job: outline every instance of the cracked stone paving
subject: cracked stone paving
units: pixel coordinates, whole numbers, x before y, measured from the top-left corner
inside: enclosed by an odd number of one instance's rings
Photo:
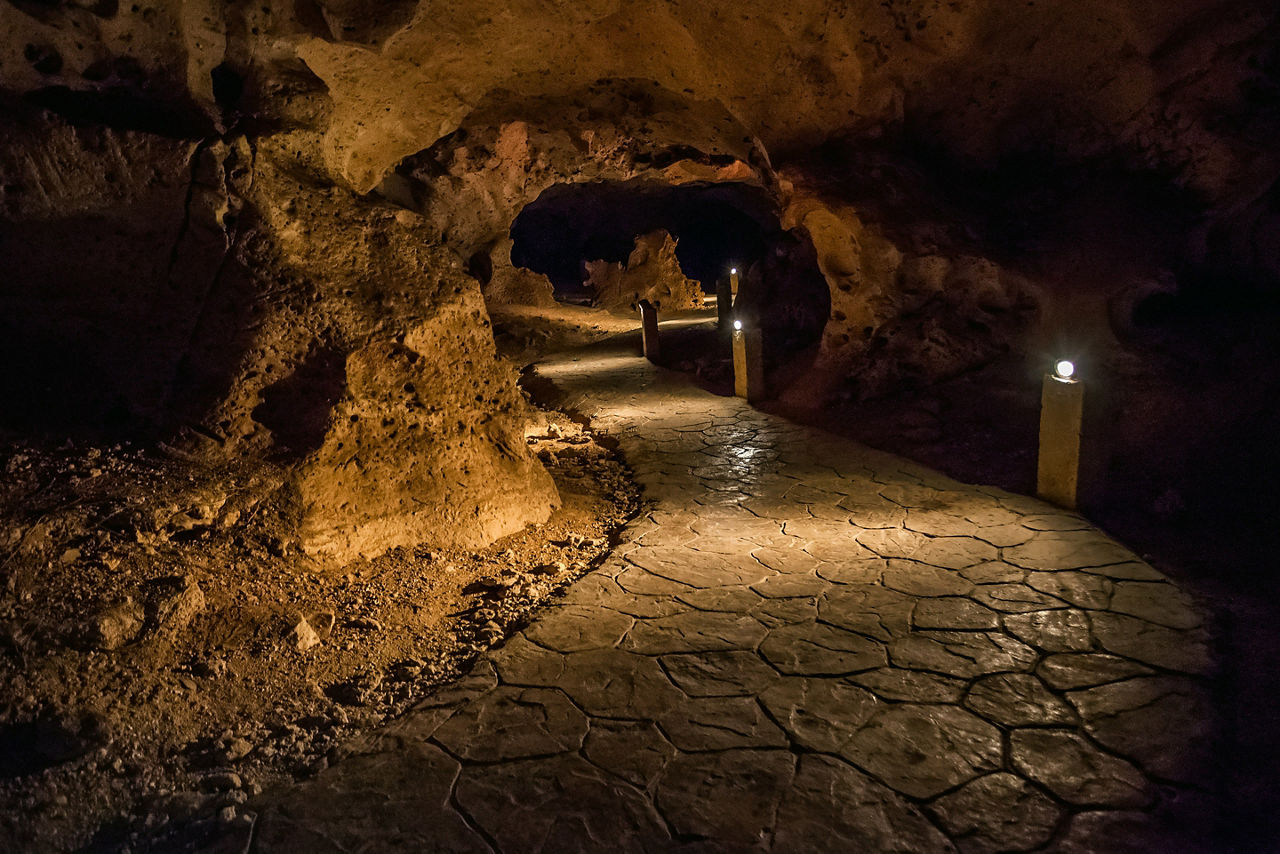
[[[305,784],[265,797],[253,840],[256,851],[972,851],[1210,851],[1215,726],[1206,683],[1213,667],[1207,628],[1191,601],[1157,571],[1079,517],[1026,497],[956,482],[911,462],[755,410],[739,399],[714,396],[636,356],[634,340],[624,338],[548,360],[536,368],[599,430],[615,436],[650,502],[609,559],[526,628],[483,657],[470,675],[372,737],[347,746],[336,763]]]

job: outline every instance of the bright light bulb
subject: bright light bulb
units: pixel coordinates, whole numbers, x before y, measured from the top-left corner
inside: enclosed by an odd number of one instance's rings
[[[742,330],[743,326],[742,321],[736,319],[733,323],[735,330]]]
[[[731,275],[737,275],[738,271],[737,267],[732,267],[730,271]]]
[[[1072,379],[1075,372],[1075,366],[1073,362],[1069,360],[1063,359],[1056,362],[1054,368],[1056,376],[1061,379],[1067,380]]]

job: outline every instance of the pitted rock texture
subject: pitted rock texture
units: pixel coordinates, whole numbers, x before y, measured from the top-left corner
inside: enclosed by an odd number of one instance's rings
[[[612,342],[538,365],[570,405],[615,435],[653,503],[606,563],[571,588],[563,601],[481,660],[472,676],[370,739],[350,746],[333,769],[259,803],[258,851],[347,850],[376,841],[458,851],[870,850],[904,851],[1155,850],[1172,835],[1182,851],[1213,851],[1210,812],[1182,808],[1211,786],[1203,764],[1217,737],[1204,677],[1211,672],[1208,635],[1193,604],[1166,580],[1082,519],[1027,498],[955,482],[912,463],[753,410],[737,399],[713,397],[634,355],[635,341]]]

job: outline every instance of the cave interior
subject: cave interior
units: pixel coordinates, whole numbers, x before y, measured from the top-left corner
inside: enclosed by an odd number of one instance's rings
[[[785,745],[809,774],[815,749],[895,789],[883,836],[848,836],[877,851],[937,843],[965,850],[1110,850],[1263,851],[1280,844],[1277,573],[1280,444],[1280,12],[1265,0],[1046,0],[1011,9],[989,0],[796,3],[469,2],[5,0],[0,10],[0,752],[0,848],[11,850],[204,850],[226,836],[265,850],[303,845],[312,828],[279,820],[309,780],[330,781],[342,753],[466,689],[524,646],[546,615],[612,583],[601,567],[686,541],[636,534],[646,523],[711,536],[680,516],[718,502],[667,495],[677,475],[650,458],[677,443],[681,407],[728,406],[734,395],[734,355],[714,305],[734,269],[734,317],[760,333],[767,390],[752,412],[907,461],[891,477],[860,467],[881,493],[827,508],[855,527],[872,500],[933,487],[915,466],[1000,495],[1035,496],[1042,384],[1056,359],[1075,362],[1085,398],[1079,516],[1028,538],[1104,530],[1157,575],[1107,576],[1104,603],[1037,586],[1032,594],[1093,622],[1083,646],[1036,645],[1037,655],[1132,656],[1101,630],[1134,583],[1170,583],[1195,617],[1146,604],[1120,614],[1154,632],[1193,631],[1217,663],[1193,678],[1207,713],[1181,688],[1159,695],[1215,747],[1191,780],[1096,727],[1076,698],[1112,681],[1057,685],[1039,711],[1070,700],[1070,736],[1038,765],[1008,755],[936,790],[898,785],[870,759],[787,730]],[[723,481],[722,505],[758,463],[812,476],[801,447],[752,445],[772,430],[751,421],[738,464],[678,456],[677,470]],[[664,841],[736,845],[730,828],[678,818],[669,775],[618,783],[662,814]],[[490,850],[608,850],[593,832],[515,844],[465,801],[462,783],[446,799]],[[1145,774],[1150,798],[1060,786],[1049,770],[1101,749],[1090,773]],[[1046,803],[1043,833],[992,828],[969,815],[1011,808],[1017,796]],[[976,536],[978,514],[952,520],[960,534],[911,527],[911,512],[951,513],[950,505],[901,498],[900,538]],[[671,388],[668,411],[600,407],[628,381]],[[640,301],[657,305],[663,349],[654,366],[638,358]],[[1134,653],[1142,673],[1114,677],[1138,693],[1187,671]],[[969,631],[1011,631],[1020,609],[986,605]],[[683,762],[690,754],[662,715],[636,712]],[[907,667],[911,679],[976,679],[931,662]],[[495,776],[521,810],[541,798]],[[353,812],[354,844],[379,840]],[[980,725],[1021,732],[1019,723],[987,715]],[[786,851],[781,817],[767,843]],[[1060,574],[1097,578],[1087,561]],[[618,374],[581,379],[596,362]]]

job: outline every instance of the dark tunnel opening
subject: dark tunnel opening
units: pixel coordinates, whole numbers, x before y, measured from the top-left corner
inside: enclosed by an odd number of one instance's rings
[[[649,182],[616,182],[612,183],[564,184],[551,187],[522,211],[511,227],[512,263],[548,275],[559,294],[582,291],[584,261],[597,260],[625,263],[633,248],[636,237],[662,229],[668,231],[678,243],[677,257],[685,275],[702,283],[706,292],[713,293],[716,280],[730,265],[748,266],[762,257],[780,229],[765,192],[744,184],[690,185],[677,187]]]
[[[808,239],[781,227],[774,204],[763,189],[742,183],[671,185],[643,181],[560,184],[546,190],[520,213],[511,226],[511,263],[546,275],[553,283],[557,300],[579,302],[592,298],[585,270],[585,262],[597,260],[626,264],[638,237],[664,229],[677,241],[676,254],[683,275],[700,283],[705,294],[715,294],[716,284],[733,266],[743,271],[739,305],[765,332],[767,362],[778,365],[819,340],[830,312],[830,293]],[[485,271],[475,265],[472,274],[484,281]]]

